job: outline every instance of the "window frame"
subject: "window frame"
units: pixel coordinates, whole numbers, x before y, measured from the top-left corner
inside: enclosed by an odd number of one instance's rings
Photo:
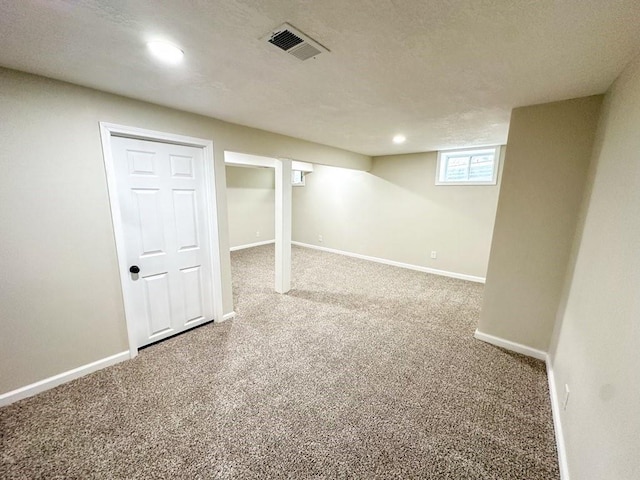
[[[291,183],[293,187],[304,187],[305,185],[305,172],[301,170],[292,170],[291,175]],[[295,172],[299,172],[300,174],[300,178],[301,178],[300,182],[297,182],[295,178]]]
[[[440,186],[497,186],[498,174],[500,166],[501,145],[493,145],[491,146],[463,148],[438,151],[435,185]],[[494,165],[492,179],[485,181],[449,181],[441,180],[441,170],[445,162],[454,154],[463,154],[471,156],[475,153],[487,152],[492,150],[494,151]]]

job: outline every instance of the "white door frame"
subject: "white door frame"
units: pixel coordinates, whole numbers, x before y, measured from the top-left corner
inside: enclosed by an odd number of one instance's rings
[[[128,335],[130,357],[134,358],[138,352],[138,347],[134,333],[132,314],[127,307],[127,303],[124,299],[125,294],[124,287],[129,280],[128,264],[126,260],[124,229],[118,197],[115,168],[111,145],[111,140],[113,136],[130,138],[202,148],[204,160],[205,186],[205,205],[208,222],[208,230],[211,268],[213,284],[213,295],[214,321],[218,322],[223,320],[223,305],[221,263],[219,241],[219,229],[215,188],[215,169],[213,141],[209,140],[120,125],[104,122],[99,122],[102,145],[115,240]]]

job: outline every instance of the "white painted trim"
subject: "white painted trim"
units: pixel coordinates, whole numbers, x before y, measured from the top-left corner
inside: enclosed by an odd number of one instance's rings
[[[226,321],[235,318],[237,312],[233,311],[228,313],[224,315],[223,314],[222,321]]]
[[[422,272],[432,274],[465,280],[480,283],[485,283],[485,278],[481,277],[429,268],[421,266],[365,255],[333,249],[295,241],[291,241],[292,245],[323,251],[379,263]]]
[[[273,158],[255,155],[241,153],[229,151],[225,151],[224,154],[225,164],[233,166],[258,167],[267,168],[275,168],[277,160]]]
[[[547,354],[546,359],[546,364],[553,421],[556,443],[560,475],[561,480],[570,480],[569,470],[564,437],[561,420],[561,406],[558,398],[551,357]]]
[[[211,252],[210,259],[214,292],[213,295],[214,321],[224,317],[222,266],[220,239],[220,226],[218,220],[218,207],[216,185],[216,178],[218,174],[225,175],[224,171],[216,173],[213,142],[205,139],[206,145],[202,146],[204,155],[205,188],[206,194],[207,210],[209,233],[209,243]],[[231,282],[226,286],[231,290]]]
[[[275,286],[276,292],[283,294],[288,292],[291,287],[291,257],[292,223],[292,163],[290,159],[283,158],[276,161],[275,174]]]
[[[111,143],[111,138],[115,136],[190,146],[202,149],[204,161],[205,187],[206,196],[205,200],[210,252],[210,265],[212,274],[214,319],[221,319],[223,315],[223,305],[221,259],[219,239],[219,229],[215,185],[215,172],[214,150],[212,140],[174,134],[103,122],[99,122],[103,153],[114,232],[122,293],[125,299],[124,285],[128,282],[129,275],[128,266],[123,249],[125,244],[124,237],[124,227],[121,216],[121,211],[117,194],[117,182]],[[138,354],[138,347],[134,332],[135,330],[130,320],[132,314],[127,307],[127,302],[123,301],[127,326],[130,356],[132,359]]]
[[[476,329],[474,334],[474,338],[499,347],[541,360],[546,361],[547,353],[540,350],[535,349],[531,347],[488,334],[482,332]]]
[[[277,159],[275,158],[229,151],[225,151],[225,164],[233,166],[248,167],[276,168]],[[298,170],[307,173],[313,173],[313,164],[306,162],[292,160],[292,170]]]
[[[294,160],[292,160],[292,170],[296,170],[301,171],[307,173],[313,173],[313,164],[306,162],[302,162]]]
[[[0,395],[0,407],[5,406],[20,400],[24,399],[53,388],[96,371],[121,362],[130,358],[130,351],[125,351],[82,366],[53,376],[45,379]]]
[[[230,248],[230,251],[237,251],[239,250],[251,248],[275,243],[275,239],[271,240],[270,240],[253,243],[249,244],[241,245],[233,247]]]

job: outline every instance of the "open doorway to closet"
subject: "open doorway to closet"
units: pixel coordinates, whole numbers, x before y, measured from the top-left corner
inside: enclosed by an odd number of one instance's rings
[[[225,161],[227,172],[227,190],[230,242],[231,250],[234,251],[274,244],[274,264],[275,290],[279,293],[287,293],[291,287],[291,270],[292,188],[294,184],[299,185],[303,184],[304,175],[313,171],[313,166],[307,163],[281,158],[266,157],[225,151]]]

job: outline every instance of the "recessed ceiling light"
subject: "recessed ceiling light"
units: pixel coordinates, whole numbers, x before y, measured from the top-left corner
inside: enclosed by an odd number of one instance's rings
[[[396,144],[400,144],[405,142],[406,141],[406,137],[404,135],[398,134],[393,137],[393,142]]]
[[[152,54],[157,58],[166,63],[173,64],[178,64],[182,59],[185,53],[180,48],[170,43],[162,41],[151,41],[147,42],[147,46]]]

